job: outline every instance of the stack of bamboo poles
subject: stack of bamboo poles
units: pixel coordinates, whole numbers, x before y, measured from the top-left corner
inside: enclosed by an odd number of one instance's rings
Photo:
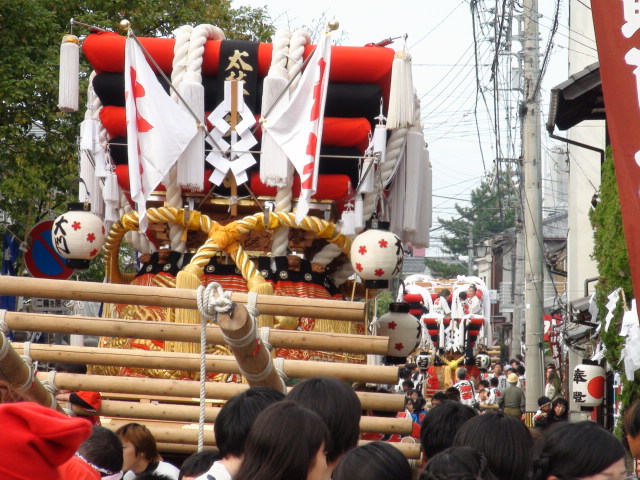
[[[100,391],[105,397],[101,411],[106,427],[115,428],[130,421],[144,423],[150,427],[164,451],[188,452],[195,451],[197,443],[197,423],[199,408],[192,403],[199,395],[199,383],[189,381],[57,373],[53,382],[61,389]],[[187,290],[8,277],[0,277],[0,294],[187,308],[196,308],[196,292]],[[198,325],[24,313],[6,312],[5,321],[12,330],[132,337],[174,341],[198,341],[201,332]],[[192,354],[30,344],[30,357],[37,361],[195,371],[199,370],[200,356]],[[272,330],[268,341],[275,348],[298,348],[361,354],[386,354],[388,338],[358,335]],[[259,296],[256,304],[261,313],[280,315],[312,316],[349,321],[361,320],[364,316],[364,303],[271,296]],[[306,378],[316,376],[329,376],[351,382],[386,384],[396,384],[398,372],[396,367],[357,365],[339,363],[284,360],[283,369],[287,377]],[[207,343],[224,344],[223,335],[241,337],[248,328],[241,317],[245,311],[241,304],[247,301],[247,295],[233,293],[231,299],[238,303],[233,318],[218,315],[218,326],[208,326],[206,330]],[[225,373],[258,372],[265,366],[247,364],[248,356],[234,351],[236,358],[213,355],[206,355],[207,370]],[[409,435],[412,427],[411,420],[381,417],[362,417],[361,432]],[[14,344],[4,361],[0,363],[0,377],[16,385],[22,385],[30,373],[17,354],[25,352],[23,344]],[[357,392],[364,410],[397,411],[404,409],[404,395]],[[205,398],[223,401],[250,387],[242,384],[207,382]],[[37,373],[34,387],[37,401],[46,405],[51,405],[50,396],[38,381],[47,378],[47,373]],[[419,445],[411,443],[397,443],[398,448],[409,458],[419,458]],[[206,421],[211,425],[219,411],[218,407],[208,406],[206,410]],[[215,445],[210,426],[205,435],[205,445]],[[128,400],[108,400],[110,394],[123,394]],[[141,403],[140,397],[154,399],[154,403]]]

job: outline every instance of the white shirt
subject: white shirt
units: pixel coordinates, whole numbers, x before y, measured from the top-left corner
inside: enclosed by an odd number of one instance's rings
[[[157,467],[153,472],[155,474],[164,475],[174,480],[178,480],[179,476],[179,469],[173,465],[164,461],[160,461]],[[131,470],[124,475],[123,480],[135,480],[138,476]]]
[[[461,380],[453,386],[460,392],[461,403],[465,405],[472,406],[475,400],[475,391],[472,383],[468,380]]]
[[[451,312],[451,310],[446,299],[440,295],[434,302],[433,313],[441,315],[444,317],[448,316]]]
[[[475,296],[474,296],[470,298],[467,298],[466,302],[468,306],[469,312],[469,314],[476,315],[482,314],[481,313],[481,307],[479,299]]]
[[[231,480],[232,478],[224,465],[220,461],[216,461],[209,470],[209,471],[196,478],[196,480]]]

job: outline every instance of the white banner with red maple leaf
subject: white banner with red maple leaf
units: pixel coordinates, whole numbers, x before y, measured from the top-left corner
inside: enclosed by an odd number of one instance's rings
[[[127,37],[125,49],[125,86],[128,156],[130,187],[131,198],[136,204],[139,219],[140,231],[146,230],[146,202],[154,189],[159,185],[184,150],[197,133],[196,120],[187,114],[178,104],[173,101],[160,84],[144,55],[141,48],[134,38]]]

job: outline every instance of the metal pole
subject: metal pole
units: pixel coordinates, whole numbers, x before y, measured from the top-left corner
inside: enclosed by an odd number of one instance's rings
[[[524,65],[524,99],[522,108],[523,161],[524,202],[523,206],[525,235],[525,307],[527,372],[526,399],[526,411],[531,412],[537,409],[537,400],[543,392],[543,290],[542,249],[543,242],[542,221],[541,171],[541,128],[539,78],[540,74],[539,61],[538,0],[524,0],[523,5],[524,41],[523,55]]]

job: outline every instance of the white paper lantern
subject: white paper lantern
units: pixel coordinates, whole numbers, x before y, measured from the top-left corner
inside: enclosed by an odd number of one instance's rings
[[[408,303],[400,302],[390,304],[390,311],[379,318],[377,328],[377,335],[390,337],[387,352],[387,356],[405,358],[415,350],[420,343],[421,339],[421,328],[418,319],[409,313],[410,307]]]
[[[90,204],[80,203],[69,204],[70,211],[59,216],[55,219],[52,231],[53,244],[59,255],[65,259],[68,267],[73,268],[88,268],[90,261],[97,256],[104,243],[105,237],[105,228],[101,219],[90,212]]]
[[[489,369],[489,368],[491,364],[491,358],[488,354],[484,353],[481,353],[476,356],[476,361],[475,359],[476,364],[479,369]]]
[[[586,407],[594,407],[600,405],[603,400],[605,388],[605,372],[603,367],[596,365],[592,365],[582,364],[575,367],[573,371],[573,382],[572,380],[573,390],[572,397],[577,406]]]
[[[354,270],[365,282],[365,287],[379,289],[388,287],[388,280],[402,271],[404,253],[401,240],[393,233],[388,230],[389,222],[372,221],[370,228],[356,237],[351,246],[350,258]]]

